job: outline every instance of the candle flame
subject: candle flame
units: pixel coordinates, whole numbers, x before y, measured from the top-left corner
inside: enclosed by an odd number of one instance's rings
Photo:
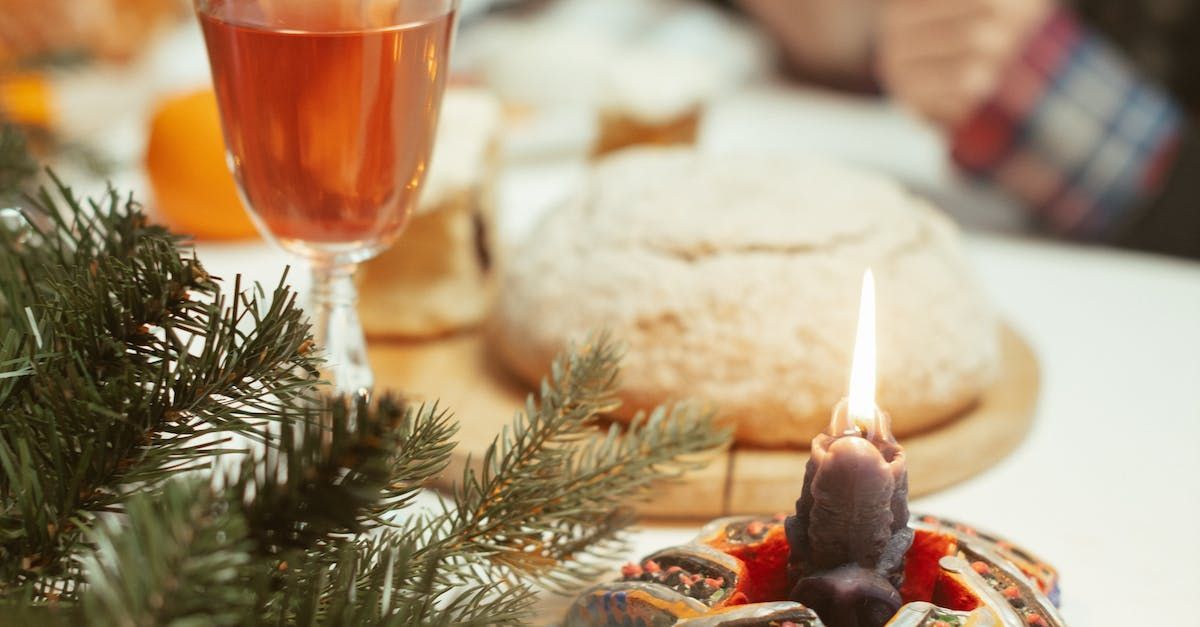
[[[872,271],[868,268],[864,273],[850,379],[847,411],[848,417],[853,423],[873,423],[877,410],[875,400],[876,382],[875,284]]]

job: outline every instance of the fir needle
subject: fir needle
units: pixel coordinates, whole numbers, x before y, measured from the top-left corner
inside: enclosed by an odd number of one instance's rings
[[[34,335],[36,344],[39,350],[43,348],[43,340],[40,331],[33,314],[31,306],[26,306],[24,309],[32,331]]]

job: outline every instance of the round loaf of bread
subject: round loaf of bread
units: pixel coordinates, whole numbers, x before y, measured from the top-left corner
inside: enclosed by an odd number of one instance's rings
[[[832,408],[847,391],[862,272],[871,266],[877,280],[878,404],[892,415],[895,433],[901,437],[952,418],[973,404],[998,370],[996,322],[969,269],[956,227],[928,203],[886,178],[831,163],[794,157],[707,155],[684,149],[642,149],[620,152],[597,164],[579,191],[545,218],[506,267],[489,331],[494,349],[515,372],[532,384],[545,375],[554,353],[596,331],[607,330],[626,347],[620,391],[623,416],[672,400],[709,400],[736,429],[737,442],[761,446],[804,446],[828,424]]]

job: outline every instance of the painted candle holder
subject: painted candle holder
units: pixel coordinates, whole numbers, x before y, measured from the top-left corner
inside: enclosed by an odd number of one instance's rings
[[[803,605],[788,600],[788,545],[783,528],[784,515],[761,517],[736,517],[713,520],[689,544],[659,550],[641,561],[623,566],[620,580],[593,586],[579,595],[563,620],[566,627],[626,625],[697,627],[766,627],[771,626],[824,627],[818,616]],[[906,555],[904,583],[900,590],[905,603],[888,623],[889,627],[939,627],[955,625],[978,627],[1065,627],[1057,609],[1059,594],[1057,571],[1031,553],[996,536],[953,521],[927,516],[910,517],[915,540]]]

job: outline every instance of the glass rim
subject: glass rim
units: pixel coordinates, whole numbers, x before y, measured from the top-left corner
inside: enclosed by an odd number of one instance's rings
[[[412,10],[414,15],[384,23],[359,26],[345,25],[329,28],[324,28],[310,24],[289,24],[284,21],[274,21],[267,19],[241,19],[227,15],[222,15],[220,9],[212,5],[224,7],[232,5],[259,5],[264,0],[192,0],[193,9],[197,16],[223,23],[241,29],[268,31],[286,34],[309,35],[339,35],[372,31],[392,30],[439,19],[447,15],[453,14],[460,8],[461,0],[417,0],[425,11]],[[291,3],[310,2],[314,0],[268,0],[285,6]],[[411,3],[415,0],[389,0],[393,4]]]

